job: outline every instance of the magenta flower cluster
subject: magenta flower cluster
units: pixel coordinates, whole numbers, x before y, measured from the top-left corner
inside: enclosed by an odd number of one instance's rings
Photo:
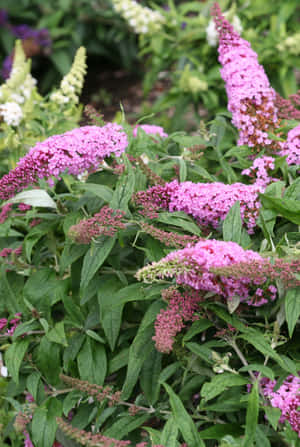
[[[300,405],[300,378],[292,375],[289,375],[278,389],[274,392],[276,382],[265,378],[261,380],[261,386],[264,394],[269,400],[272,407],[279,408],[281,411],[281,416],[278,422],[283,422],[288,421],[293,429],[298,435],[300,439],[300,413],[299,409]]]
[[[263,68],[258,62],[257,54],[251,48],[250,43],[240,37],[229,22],[225,19],[221,12],[219,5],[215,3],[212,13],[219,36],[219,60],[222,65],[221,74],[226,86],[226,90],[228,98],[228,108],[232,115],[232,122],[239,130],[239,136],[238,145],[247,145],[259,149],[265,147],[271,147],[275,144],[269,137],[267,132],[274,130],[278,125],[277,109],[275,105],[276,93],[271,87]]]
[[[267,187],[267,185],[278,180],[278,179],[271,177],[270,172],[275,169],[275,158],[268,156],[264,156],[254,160],[253,164],[250,168],[242,170],[242,175],[246,175],[254,179],[254,184],[258,186],[263,190]]]
[[[149,208],[153,209],[155,206],[167,209],[171,212],[176,211],[182,211],[194,217],[201,226],[208,227],[217,228],[220,222],[225,219],[230,209],[236,201],[240,201],[241,213],[241,217],[249,233],[253,232],[259,212],[260,204],[258,193],[264,190],[258,185],[245,185],[241,183],[237,183],[229,185],[220,182],[210,183],[193,183],[189,181],[180,183],[176,180],[164,185],[158,185],[136,194],[135,199],[136,203],[141,205],[145,208]]]
[[[37,143],[18,163],[16,168],[11,171],[0,180],[0,199],[5,200],[13,196],[18,192],[29,186],[34,184],[40,179],[44,179],[48,180],[50,184],[53,184],[52,176],[59,179],[60,174],[67,172],[70,174],[77,175],[86,171],[95,170],[104,159],[112,154],[119,156],[124,151],[128,144],[127,137],[121,126],[114,123],[109,123],[102,127],[92,126],[86,126],[69,131],[61,135],[54,135],[42,142]]]
[[[217,275],[211,271],[211,269],[254,261],[262,261],[263,259],[259,254],[251,250],[245,250],[236,243],[213,240],[201,240],[195,246],[172,252],[162,259],[145,267],[138,271],[137,278],[145,281],[150,282],[163,278],[170,278],[175,277],[177,284],[185,285],[199,291],[208,292],[221,296],[227,300],[231,300],[237,296],[240,298],[240,302],[245,302],[249,305],[260,306],[275,299],[277,291],[276,287],[272,285],[266,288],[264,279],[251,280],[246,277],[243,278],[225,277]]]
[[[139,128],[143,130],[146,133],[150,135],[158,135],[163,138],[169,137],[168,136],[168,135],[161,126],[155,125],[151,125],[143,124],[141,125],[137,125],[133,130],[133,136],[136,137],[137,137],[138,129]]]
[[[300,123],[299,125],[289,131],[287,136],[287,140],[282,151],[281,150],[280,155],[284,156],[286,155],[287,156],[286,160],[288,165],[300,165]]]

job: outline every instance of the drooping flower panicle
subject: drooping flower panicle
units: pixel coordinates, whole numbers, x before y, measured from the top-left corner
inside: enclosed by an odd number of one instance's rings
[[[258,195],[263,189],[257,185],[245,185],[241,183],[237,183],[229,185],[220,182],[210,183],[193,183],[189,181],[179,183],[175,180],[164,185],[157,185],[150,188],[146,191],[141,191],[135,195],[135,202],[146,209],[149,208],[157,209],[162,208],[171,211],[182,211],[194,217],[201,226],[208,227],[217,228],[220,222],[225,219],[230,209],[236,201],[240,201],[241,213],[241,217],[249,233],[253,232],[259,212],[260,204]]]
[[[276,287],[272,285],[264,288],[265,283],[265,279],[252,280],[245,277],[240,278],[226,277],[213,273],[210,269],[226,267],[243,262],[255,261],[259,262],[263,259],[259,254],[251,250],[245,250],[237,244],[233,242],[226,242],[214,240],[202,240],[192,247],[188,247],[180,250],[169,253],[166,257],[139,270],[136,275],[138,279],[147,282],[151,282],[165,278],[171,278],[175,277],[177,283],[188,286],[199,291],[210,292],[220,296],[227,300],[231,300],[237,296],[239,297],[241,302],[245,302],[250,305],[259,306],[264,304],[276,298]]]
[[[77,175],[97,168],[104,158],[114,154],[119,157],[127,146],[128,142],[126,134],[122,131],[122,127],[114,123],[109,123],[102,127],[92,126],[86,126],[69,131],[61,135],[54,135],[42,142],[37,143],[18,163],[15,169],[12,170],[0,180],[0,199],[5,200],[13,196],[18,192],[31,185],[37,183],[38,179],[45,179],[53,182],[51,178],[53,176],[57,178],[66,171],[70,174]]]

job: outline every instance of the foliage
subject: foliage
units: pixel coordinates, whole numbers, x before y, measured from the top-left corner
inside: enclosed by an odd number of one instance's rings
[[[63,115],[55,105],[52,113],[62,119],[63,135],[45,136],[0,181],[1,212],[0,243],[1,278],[0,287],[0,347],[2,355],[0,367],[1,441],[3,445],[34,447],[119,446],[151,447],[299,446],[299,315],[300,260],[299,255],[299,123],[291,120],[278,120],[270,86],[259,64],[250,65],[258,77],[245,76],[245,67],[254,54],[214,6],[214,16],[219,28],[223,67],[233,62],[225,56],[231,50],[238,70],[244,80],[242,95],[227,69],[226,87],[234,101],[233,123],[248,119],[257,128],[250,134],[240,127],[237,131],[249,140],[240,141],[227,112],[219,114],[194,135],[178,132],[168,135],[159,127],[141,125],[131,128],[123,116],[119,123],[106,123],[90,108],[87,113],[92,124],[69,131],[68,114]],[[260,138],[267,118],[274,117],[263,147]],[[253,106],[262,118],[253,122]],[[24,120],[24,127],[32,125],[32,115]],[[62,81],[60,94],[65,97],[66,87]],[[72,112],[79,112],[79,105],[72,103]],[[246,60],[240,62],[240,47]],[[265,81],[256,86],[259,75]],[[235,53],[227,42],[234,42]],[[23,127],[15,125],[17,135]]]

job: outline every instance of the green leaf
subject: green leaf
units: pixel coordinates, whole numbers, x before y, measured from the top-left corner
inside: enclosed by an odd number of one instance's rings
[[[212,439],[217,440],[221,439],[226,435],[240,436],[243,433],[239,424],[230,423],[226,423],[224,424],[216,424],[213,426],[203,430],[202,429],[199,436],[203,439]]]
[[[161,437],[159,443],[165,446],[166,447],[176,447],[177,445],[178,430],[178,426],[174,417],[175,416],[171,416],[166,423],[162,432]]]
[[[264,206],[273,210],[288,220],[300,226],[300,202],[295,200],[289,199],[284,198],[284,199],[279,198],[271,197],[265,194],[260,194],[261,201]]]
[[[281,410],[278,408],[266,406],[263,406],[263,410],[265,411],[267,418],[267,419],[270,423],[276,432],[278,424],[278,423],[281,416]]]
[[[228,213],[223,223],[223,237],[224,241],[231,241],[235,242],[239,244],[241,243],[242,223],[240,211],[240,203],[238,200],[231,208]]]
[[[91,280],[98,270],[103,264],[110,253],[115,243],[116,237],[101,236],[97,242],[98,243],[92,243],[91,247],[85,255],[84,258],[81,275],[81,282],[80,286],[83,291],[86,288]]]
[[[187,168],[186,163],[183,159],[179,159],[179,174],[180,182],[184,182],[186,180],[187,176]]]
[[[143,415],[133,417],[127,415],[122,417],[118,420],[110,427],[104,432],[104,436],[120,439],[124,437],[129,433],[139,427],[150,418],[150,414],[141,414]]]
[[[76,189],[88,191],[89,192],[104,200],[106,202],[110,202],[112,198],[113,194],[113,191],[107,186],[98,184],[90,183],[80,183],[76,184]]]
[[[114,306],[115,302],[114,298],[118,292],[121,285],[120,281],[113,277],[107,278],[109,279],[104,278],[100,287],[97,293],[98,302],[101,325],[102,325],[105,335],[109,343],[110,349],[113,351],[115,347],[119,333],[120,328],[122,319],[123,305],[118,306]]]
[[[264,365],[258,364],[253,364],[250,364],[239,369],[240,372],[249,371],[257,371],[261,373],[262,373],[263,376],[268,378],[271,380],[275,380],[274,371],[273,373],[272,369]]]
[[[263,429],[261,427],[266,428],[263,426],[257,425],[256,429],[255,438],[255,442],[257,446],[262,447],[271,447],[270,441],[269,440]]]
[[[299,318],[300,314],[300,287],[296,287],[298,288],[290,289],[288,290],[285,297],[285,311],[286,317],[289,333],[290,338],[292,337],[294,329]]]
[[[258,381],[255,381],[253,385],[249,396],[247,409],[246,418],[245,438],[243,443],[243,447],[252,447],[255,436],[257,426],[259,410],[259,398],[258,385]]]
[[[198,236],[202,235],[201,234],[201,230],[189,216],[182,212],[175,212],[171,213],[164,212],[160,213],[156,220],[161,223],[165,223],[168,225],[173,225],[181,228],[189,232]]]
[[[202,440],[196,426],[193,421],[191,417],[187,412],[179,397],[175,394],[171,387],[164,382],[164,386],[169,396],[172,414],[177,425],[182,434],[185,441],[189,447],[206,447]]]
[[[212,324],[209,320],[208,320],[201,318],[201,319],[194,321],[192,325],[183,338],[183,342],[186,342],[193,338],[196,335],[204,331],[213,325]]]
[[[9,200],[10,203],[24,203],[27,205],[29,205],[37,207],[44,207],[56,209],[57,208],[56,204],[53,200],[45,190],[37,189],[33,189],[35,190],[30,190],[21,192]]]
[[[87,380],[91,383],[94,383],[98,385],[103,385],[104,380],[106,376],[107,366],[106,354],[105,349],[103,345],[95,342],[92,338],[86,338],[85,342],[80,350],[79,355],[78,353],[77,361],[80,377],[83,380]]]
[[[122,392],[122,397],[125,401],[129,398],[138,379],[143,364],[154,348],[154,343],[152,339],[154,332],[153,322],[161,308],[161,302],[157,301],[152,304],[147,311],[141,323],[138,331],[130,347],[128,365],[126,377]]]
[[[35,447],[52,447],[55,440],[55,435],[57,427],[56,418],[61,415],[62,409],[61,403],[55,398],[50,398],[43,407],[37,408],[34,413],[32,421],[32,432],[33,440]]]
[[[220,394],[227,389],[231,387],[246,385],[249,381],[243,377],[236,374],[224,373],[213,377],[211,381],[204,383],[201,390],[201,394],[205,401],[211,400]]]
[[[141,388],[144,393],[146,398],[151,405],[155,404],[159,396],[160,384],[158,380],[161,370],[162,354],[155,349],[149,355],[146,359],[145,363],[143,364],[140,376],[140,382]]]
[[[119,209],[123,211],[127,214],[129,214],[128,204],[134,192],[135,184],[135,175],[132,167],[126,155],[124,155],[123,158],[126,167],[126,171],[123,173],[119,179],[110,202],[110,207],[114,209]]]
[[[19,371],[24,357],[29,345],[29,340],[19,340],[21,341],[14,342],[7,350],[5,354],[5,363],[8,369],[8,371],[11,375],[13,380],[17,385],[19,382]]]
[[[38,391],[39,386],[41,377],[41,375],[39,372],[35,371],[34,370],[27,378],[26,383],[26,387],[31,395],[34,397],[35,401],[37,401]]]
[[[64,326],[64,322],[62,321],[53,326],[55,327],[49,331],[46,335],[46,336],[48,339],[48,340],[56,343],[61,344],[66,347],[68,345],[65,333]]]
[[[59,381],[59,376],[61,368],[60,367],[61,362],[60,355],[61,346],[55,343],[50,342],[46,336],[42,338],[40,343],[38,347],[37,361],[37,365],[39,369],[40,369],[42,373],[50,383],[56,385]]]

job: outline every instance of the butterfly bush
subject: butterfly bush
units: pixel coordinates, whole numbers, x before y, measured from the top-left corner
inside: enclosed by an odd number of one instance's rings
[[[25,188],[38,182],[38,179],[44,179],[48,180],[50,184],[53,184],[52,176],[57,178],[66,171],[70,174],[77,175],[87,171],[96,169],[104,159],[112,154],[120,156],[127,146],[128,142],[126,134],[122,131],[122,127],[114,123],[109,123],[102,127],[92,126],[86,126],[72,130],[60,135],[54,135],[42,142],[37,143],[24,157],[20,159],[15,169],[11,170],[8,174],[3,176],[0,181],[0,199],[4,200],[8,199]]]
[[[176,211],[183,211],[195,218],[199,224],[205,227],[210,227],[217,228],[220,222],[225,219],[230,209],[236,201],[240,200],[241,212],[241,217],[249,233],[253,233],[257,218],[259,213],[260,203],[258,195],[264,189],[259,185],[245,185],[241,183],[236,183],[229,185],[220,182],[210,183],[195,183],[188,181],[180,183],[176,180],[162,185],[153,186],[146,191],[142,191],[136,194],[135,199],[136,203],[141,205],[147,210],[158,208],[164,208],[171,212]]]
[[[279,142],[274,142],[267,134],[279,126],[277,110],[275,104],[276,94],[271,86],[262,66],[258,62],[257,54],[253,51],[249,42],[241,38],[230,23],[225,19],[221,12],[219,5],[215,3],[212,14],[215,22],[219,37],[219,60],[222,65],[221,74],[224,81],[228,98],[228,108],[232,115],[232,122],[239,130],[239,137],[238,144],[253,147],[257,150],[267,148],[271,151],[276,151],[280,146]]]
[[[224,298],[228,301],[238,296],[241,302],[245,302],[249,305],[260,306],[276,298],[277,288],[273,285],[264,287],[265,279],[250,280],[246,276],[241,278],[225,277],[217,275],[210,270],[213,268],[219,268],[250,261],[262,261],[263,259],[259,254],[251,250],[245,250],[236,243],[213,240],[201,240],[196,245],[176,251],[170,253],[159,261],[151,264],[139,270],[136,275],[138,279],[147,282],[151,282],[165,278],[171,278],[175,277],[177,284],[185,285],[199,291],[208,292],[218,295]]]
[[[261,386],[264,396],[268,398],[272,407],[277,408],[281,410],[281,415],[279,421],[281,423],[288,421],[293,429],[298,435],[300,439],[300,414],[299,410],[300,402],[300,378],[292,375],[289,375],[279,387],[276,391],[274,389],[277,382],[264,378],[261,382]]]
[[[275,158],[268,156],[264,156],[254,160],[253,165],[249,168],[242,171],[242,175],[246,175],[255,179],[254,184],[262,188],[262,190],[266,188],[267,185],[278,180],[278,179],[271,177],[270,172],[275,169]]]
[[[152,135],[158,135],[163,138],[169,137],[168,136],[168,135],[161,126],[153,125],[141,124],[143,125],[138,125],[134,128],[133,132],[133,136],[136,137],[138,132],[138,130],[139,128],[143,130],[146,133]]]
[[[287,156],[286,160],[288,165],[299,165],[300,163],[300,123],[299,125],[292,129],[288,132],[286,144],[280,154],[283,156]]]

